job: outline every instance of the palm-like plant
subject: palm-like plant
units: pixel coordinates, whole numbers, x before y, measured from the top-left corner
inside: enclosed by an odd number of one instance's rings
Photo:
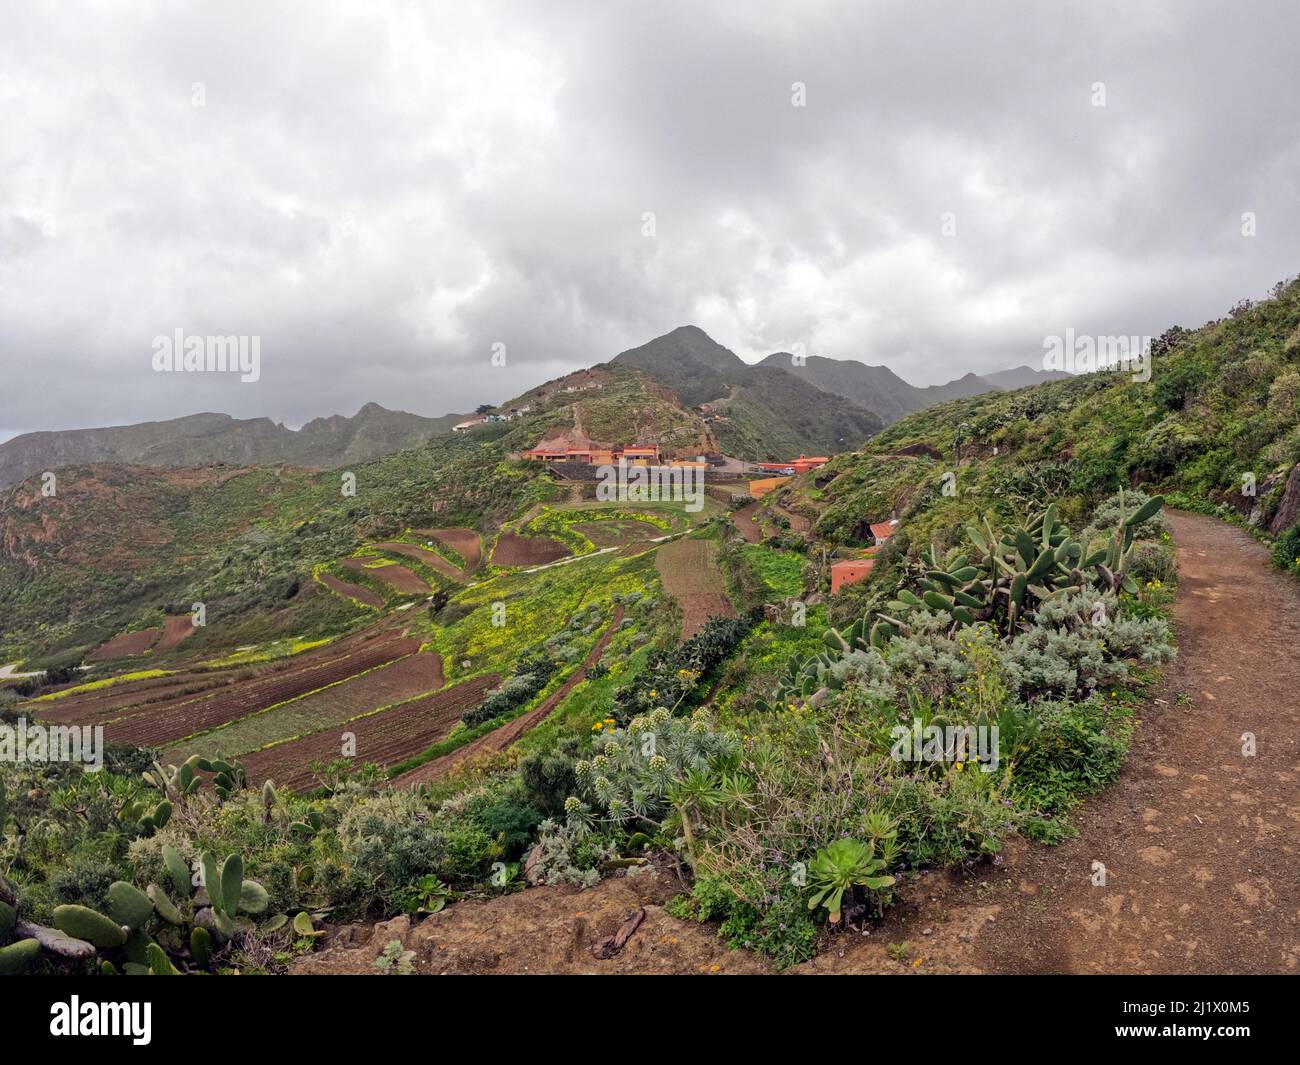
[[[829,911],[829,921],[837,925],[841,919],[841,908],[844,894],[856,886],[877,890],[891,886],[895,883],[895,877],[881,874],[886,867],[884,860],[875,856],[875,841],[865,844],[849,837],[832,843],[818,852],[808,868],[813,894],[808,903],[810,911],[822,905]]]

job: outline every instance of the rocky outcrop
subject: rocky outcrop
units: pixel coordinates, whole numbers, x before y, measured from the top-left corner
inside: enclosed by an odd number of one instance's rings
[[[1281,500],[1269,527],[1270,532],[1277,535],[1288,529],[1300,521],[1300,463],[1291,468]]]

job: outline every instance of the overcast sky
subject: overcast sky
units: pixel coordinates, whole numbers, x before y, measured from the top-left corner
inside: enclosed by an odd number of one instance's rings
[[[1300,4],[1277,3],[785,2],[392,3],[6,2],[0,30],[0,439],[23,431],[123,423],[214,410],[290,423],[376,403],[429,415],[473,409],[691,322],[749,360],[802,343],[806,352],[886,364],[918,385],[1040,360],[1046,334],[1157,334],[1170,324],[1197,325],[1300,270]],[[261,380],[152,371],[152,339],[175,331],[261,337]],[[506,368],[490,365],[496,342],[506,344]],[[1243,236],[1243,212],[1255,214],[1256,236]]]

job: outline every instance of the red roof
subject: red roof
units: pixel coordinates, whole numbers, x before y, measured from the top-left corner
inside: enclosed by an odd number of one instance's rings
[[[896,529],[897,525],[896,521],[879,523],[871,523],[869,527],[873,537],[879,540],[886,539],[891,536]]]

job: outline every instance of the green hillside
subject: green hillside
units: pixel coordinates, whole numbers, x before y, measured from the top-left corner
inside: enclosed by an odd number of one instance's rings
[[[178,471],[132,466],[80,466],[59,470],[56,495],[45,498],[35,477],[0,494],[0,658],[10,661],[24,652],[75,657],[117,631],[157,623],[163,610],[187,613],[195,600],[207,604],[209,627],[192,641],[250,642],[280,633],[336,630],[352,620],[337,598],[323,593],[310,580],[314,565],[351,555],[363,541],[398,535],[408,527],[459,525],[488,529],[550,492],[549,484],[506,460],[498,445],[444,436],[424,445],[342,471],[315,473],[294,468],[212,466]],[[342,473],[355,475],[355,495],[343,495]]]
[[[1075,521],[1120,486],[1162,491],[1175,504],[1224,512],[1268,536],[1292,536],[1300,511],[1300,282],[1279,285],[1267,301],[1239,304],[1228,316],[1191,331],[1176,326],[1153,341],[1150,380],[1137,382],[1125,371],[1100,372],[1010,392],[994,393],[953,401],[910,416],[885,429],[856,454],[843,455],[804,479],[792,494],[816,521],[818,535],[852,543],[860,521],[901,517],[913,545],[933,538],[942,546],[950,546],[966,521],[987,510],[1009,518],[1021,516],[1049,496],[1061,496],[1066,517]],[[945,473],[953,491],[945,495]]]

